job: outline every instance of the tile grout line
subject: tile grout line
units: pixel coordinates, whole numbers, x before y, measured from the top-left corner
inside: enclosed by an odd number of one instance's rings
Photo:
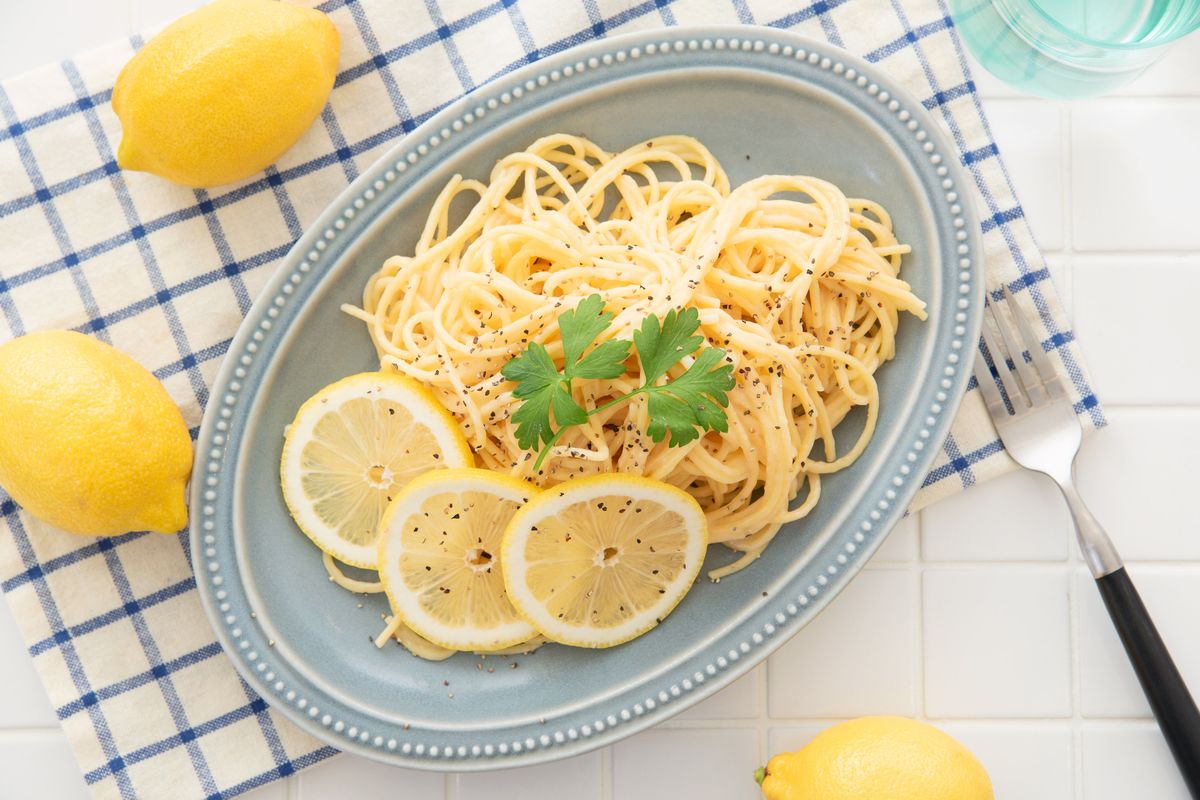
[[[1069,640],[1071,676],[1072,717],[1068,719],[1022,718],[1000,718],[988,719],[972,716],[952,719],[959,721],[990,723],[1032,723],[1067,726],[1072,735],[1072,781],[1075,799],[1083,800],[1081,727],[1084,721],[1080,704],[1079,607],[1080,596],[1075,575],[1080,562],[1073,539],[1068,529],[1069,547],[1066,563],[1068,571]],[[925,707],[925,620],[923,600],[923,578],[927,570],[956,567],[988,569],[1018,566],[1063,566],[1063,562],[924,561],[923,524],[918,513],[916,556],[901,562],[878,562],[877,566],[904,568],[913,576],[917,608],[913,634],[916,640],[914,694],[920,719],[928,719]],[[1064,207],[1063,226],[1064,244],[1062,254],[1067,258],[1068,294],[1073,301],[1075,292],[1074,269],[1080,256],[1089,259],[1105,257],[1138,258],[1196,258],[1196,251],[1148,253],[1089,251],[1080,255],[1074,249],[1071,220],[1073,167],[1069,108],[1062,108],[1064,122],[1061,139],[1064,160],[1060,167],[1066,173],[1061,201]],[[760,755],[764,754],[770,727],[776,723],[814,721],[801,718],[773,720],[769,713],[769,677],[765,660],[756,667],[757,725]],[[604,800],[612,800],[614,788],[612,784],[613,755],[611,746],[599,750],[599,796]],[[62,731],[60,727],[0,728],[0,737],[6,734],[38,736]],[[706,720],[695,727],[720,730],[745,728],[748,720]],[[1200,410],[1200,406],[1156,406],[1152,404],[1119,405],[1105,403],[1106,409]],[[292,775],[284,783],[288,800],[300,800],[299,776]],[[453,774],[445,774],[444,800],[453,800],[457,795],[457,780]],[[1196,567],[1196,559],[1175,561],[1137,562],[1167,566]],[[1110,98],[1116,101],[1161,99],[1153,94]],[[1121,723],[1148,723],[1148,718],[1116,718],[1105,721]],[[1169,101],[1198,99],[1192,95],[1168,95],[1160,98]],[[677,721],[675,727],[668,723],[659,727],[691,728],[687,721]],[[989,102],[1028,99],[1010,98],[986,98]],[[136,0],[128,0],[135,14],[141,5]]]
[[[763,659],[755,668],[755,685],[756,712],[758,744],[758,755],[760,764],[766,764],[770,757],[769,728],[770,723],[769,706],[769,688],[768,659]]]
[[[1089,102],[1105,104],[1112,103],[1134,102],[1136,103],[1149,102],[1200,101],[1200,94],[1193,92],[1184,92],[1175,94],[1112,94],[1104,95],[1098,98],[1090,98]],[[1047,104],[1057,102],[1052,99],[1024,93],[1013,95],[999,95],[991,93],[977,93],[986,106],[995,103],[1018,103]]]
[[[1068,644],[1069,653],[1071,718],[1071,759],[1070,772],[1073,797],[1077,800],[1084,800],[1084,779],[1080,725],[1081,719],[1080,642],[1079,597],[1076,589],[1075,572],[1082,559],[1075,543],[1073,522],[1066,527],[1068,553],[1067,564]],[[1075,267],[1076,261],[1073,220],[1074,196],[1074,154],[1073,147],[1074,121],[1070,105],[1064,104],[1061,108],[1061,146],[1064,188],[1063,197],[1063,234],[1067,273],[1069,277],[1067,288],[1070,324],[1073,330],[1075,325],[1076,293]]]
[[[913,697],[919,720],[928,720],[926,689],[925,636],[925,613],[923,584],[925,571],[924,550],[924,542],[925,522],[923,513],[919,512],[915,515],[916,531],[916,554],[910,565],[911,578],[915,595],[916,624],[912,633],[915,640],[914,656],[915,660]]]
[[[994,568],[1018,568],[1051,571],[1080,563],[1078,558],[1068,558],[1053,560],[1024,561],[967,559],[957,560],[928,561],[923,563],[923,569],[927,572],[970,570],[971,571],[985,571]],[[1200,566],[1200,559],[1188,557],[1174,560],[1156,559],[1124,558],[1125,563],[1157,569],[1191,571]],[[1077,548],[1073,535],[1073,528],[1068,528],[1071,534],[1070,549]],[[893,564],[889,564],[887,569],[895,571],[897,567]],[[877,568],[871,571],[885,571]]]
[[[976,714],[956,715],[926,715],[916,717],[935,724],[948,723],[967,723],[1008,727],[1015,725],[1072,728],[1076,721],[1070,716],[992,716]],[[739,720],[718,719],[704,720],[666,720],[647,730],[678,731],[704,731],[755,730],[756,721],[750,718]],[[855,717],[849,714],[842,716],[790,717],[771,718],[772,726],[779,728],[818,725],[832,725]],[[1156,724],[1152,717],[1140,716],[1080,717],[1080,723],[1103,722],[1110,725],[1136,726]]]
[[[1116,403],[1104,402],[1104,410],[1135,411],[1139,410],[1153,412],[1191,412],[1200,411],[1200,402],[1194,403],[1164,403],[1160,404],[1148,403]]]
[[[612,755],[613,747],[610,745],[600,750],[598,767],[599,771],[599,794],[600,800],[614,800],[613,773],[613,766]]]
[[[1074,255],[1074,234],[1072,220],[1074,186],[1073,151],[1072,145],[1073,131],[1073,120],[1069,104],[1061,104],[1060,109],[1060,140],[1059,144],[1063,182],[1063,190],[1061,200],[1063,207],[1063,253],[1070,257]]]
[[[1200,253],[1200,248],[1194,249],[1133,250],[1117,249],[1092,249],[1082,250],[1072,249],[1068,250],[1064,244],[1064,248],[1053,250],[1048,249],[1043,252],[1049,255],[1071,256],[1084,262],[1118,259],[1127,259],[1168,264],[1183,261],[1194,261]]]
[[[1072,781],[1076,800],[1084,800],[1083,763],[1083,753],[1081,733],[1082,714],[1081,699],[1081,663],[1079,655],[1080,631],[1079,600],[1075,575],[1078,562],[1073,543],[1068,569],[1068,632],[1071,676],[1070,681],[1072,711],[1071,724]]]
[[[645,731],[668,730],[703,730],[707,729],[720,730],[758,730],[760,721],[752,716],[740,719],[714,719],[673,718],[664,720],[650,727]],[[783,720],[792,721],[804,718],[779,718],[771,721],[776,722]]]

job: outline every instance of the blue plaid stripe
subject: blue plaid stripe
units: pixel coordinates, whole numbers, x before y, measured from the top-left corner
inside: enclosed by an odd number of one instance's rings
[[[852,0],[819,0],[768,23],[771,27],[792,28],[810,20],[823,18],[829,15],[832,11],[848,4]]]
[[[99,313],[95,298],[79,266],[80,260],[71,244],[71,240],[46,185],[32,149],[24,135],[17,135],[14,141],[27,177],[35,190],[34,195],[53,233],[58,246],[63,254],[63,266],[70,271],[72,279],[86,312],[93,317]],[[7,120],[16,121],[16,114],[6,92],[0,86],[0,116]],[[106,334],[100,330],[97,335],[106,339]]]
[[[293,774],[297,771],[337,754],[337,751],[330,747],[322,747],[310,753],[294,759],[289,760],[252,778],[229,787],[219,794],[210,795],[206,800],[220,800],[233,797],[258,787]]]
[[[109,176],[127,222],[130,226],[129,232],[156,292],[155,298],[166,317],[181,358],[192,351],[177,312],[169,295],[164,300],[161,294],[167,290],[162,273],[145,234],[123,175],[118,171]],[[116,158],[94,107],[88,106],[83,112],[97,150],[103,162],[107,163]],[[207,387],[198,370],[193,366],[187,373],[198,403],[203,406],[207,400]],[[69,61],[64,63],[63,68],[68,80],[78,96],[83,96],[85,91],[84,83],[75,66]],[[100,312],[88,306],[88,315],[93,322],[93,329],[97,336],[107,337],[106,327],[94,325],[101,317]]]
[[[92,543],[63,555],[34,564],[28,569],[0,582],[0,590],[6,593],[53,572],[72,565],[125,541],[131,541],[149,535],[144,532],[136,532],[116,537],[98,539]],[[16,518],[17,508],[16,503],[6,499],[0,506],[0,518]]]
[[[1077,413],[1085,413],[1095,426],[1100,427],[1106,424],[1106,420],[1095,396],[1091,391],[1082,367],[1070,349],[1058,347],[1057,351],[1069,377],[1082,399],[1076,406]],[[1048,281],[1031,283],[1025,287],[1032,298],[1042,321],[1050,332],[1052,337],[1064,333],[1057,328],[1047,295],[1053,293],[1053,287]],[[1029,267],[1019,248],[1013,246],[1011,228],[1006,222],[997,226],[1003,230],[1015,262],[1023,274],[1029,272]],[[951,42],[964,74],[969,74],[965,53],[958,37],[951,37]],[[992,139],[978,95],[972,95],[974,108],[983,125],[988,139]],[[1009,191],[1015,196],[1010,178],[1001,161],[1000,165]],[[944,0],[938,0],[938,4],[943,13],[949,17],[949,8]],[[994,215],[1003,213],[989,201],[989,207]],[[998,155],[998,151],[992,143],[992,150]],[[984,198],[990,198],[990,192],[986,192]]]
[[[865,60],[876,62],[907,48],[930,35],[947,29],[953,25],[951,18],[947,15],[936,21],[909,29],[906,33],[885,45],[864,55]]]
[[[447,55],[460,85],[464,93],[469,92],[476,87],[465,62],[456,44],[449,28],[445,23],[445,19],[436,0],[425,0],[425,7],[436,28],[437,36]],[[362,25],[356,16],[356,23]]]
[[[33,643],[28,647],[31,655],[36,656],[71,639],[76,639],[106,626],[153,608],[167,601],[191,591],[195,588],[195,582],[192,577],[170,585],[140,598],[127,600],[122,605],[77,624],[55,631],[49,636]]]
[[[197,301],[196,294],[216,284],[228,284],[236,312],[244,316],[253,297],[246,277],[277,264],[307,223],[296,201],[305,199],[305,182],[336,172],[341,185],[358,175],[359,159],[410,131],[460,94],[529,62],[632,24],[686,24],[689,20],[673,0],[577,0],[580,26],[539,40],[520,0],[502,0],[463,10],[452,0],[423,0],[431,29],[400,32],[377,25],[373,0],[331,0],[318,7],[339,19],[343,35],[360,39],[367,57],[339,71],[335,91],[354,91],[358,81],[380,79],[393,109],[369,132],[344,126],[333,106],[325,108],[320,121],[332,147],[284,169],[271,167],[261,177],[230,190],[199,191],[176,207],[143,216],[136,207],[129,183],[118,169],[99,113],[112,96],[109,87],[90,92],[78,67],[70,61],[61,66],[74,95],[22,118],[4,88],[0,86],[0,143],[11,140],[32,192],[0,200],[0,219],[24,213],[41,213],[52,232],[59,254],[41,263],[0,266],[0,315],[13,336],[30,327],[15,299],[16,293],[65,271],[81,308],[75,329],[111,340],[113,331],[148,315],[161,315],[170,334],[170,349],[153,368],[162,381],[183,375],[197,407],[205,405],[209,390],[204,369],[225,356],[233,330],[200,339],[186,327],[178,311]],[[60,653],[69,673],[74,696],[56,708],[64,723],[84,719],[95,731],[105,763],[87,770],[89,784],[114,784],[121,797],[137,796],[129,768],[171,751],[186,752],[202,792],[212,798],[230,797],[283,776],[334,753],[329,747],[289,754],[267,706],[243,683],[232,708],[209,719],[192,719],[177,690],[177,682],[219,655],[219,645],[210,641],[166,659],[146,620],[146,613],[190,598],[195,579],[176,580],[136,597],[129,574],[134,564],[122,558],[123,549],[147,544],[140,533],[85,544],[42,561],[11,500],[0,495],[0,519],[12,532],[20,563],[0,578],[0,589],[11,594],[32,593],[45,618],[47,633],[29,644],[35,658]],[[983,233],[1002,242],[1017,271],[1007,288],[1030,297],[1047,332],[1042,349],[1059,357],[1080,397],[1075,410],[1099,426],[1104,419],[1074,354],[1074,334],[1056,324],[1050,276],[1029,243],[1022,207],[1016,202],[986,123],[944,0],[908,4],[878,1],[870,9],[888,36],[876,36],[865,58],[882,64],[904,52],[915,56],[926,82],[920,101],[946,125],[985,203]],[[819,0],[756,15],[751,0],[726,0],[739,21],[799,29],[842,45],[843,33],[861,35],[839,18],[872,0]],[[174,732],[125,753],[117,744],[104,704],[146,686],[155,686],[166,704]],[[203,740],[253,718],[271,759],[261,771],[231,785],[221,785],[204,757]],[[99,636],[127,618],[133,627],[147,667],[96,687],[76,647],[85,637]],[[102,563],[112,579],[120,604],[66,621],[50,584],[58,574]],[[95,146],[76,175],[48,184],[29,137],[51,136],[60,122],[81,117]],[[96,241],[74,236],[58,202],[83,188],[107,184],[120,205],[123,228]],[[155,243],[159,234],[190,223],[202,223],[217,255],[183,277],[165,270]],[[93,263],[116,250],[124,253],[149,280],[150,294],[101,305],[88,273]],[[228,224],[241,205],[262,204],[267,197],[279,216],[285,241],[249,255],[235,252]],[[952,437],[944,445],[941,462],[923,481],[926,487],[947,482],[970,486],[989,459],[1003,451],[999,441],[965,444]],[[509,25],[521,49],[491,74],[477,74],[457,34],[491,24]],[[443,50],[452,70],[441,78],[454,90],[448,98],[415,104],[402,79],[405,60],[436,46]],[[939,72],[928,50],[949,41],[959,69]],[[967,132],[982,125],[984,138]]]
[[[995,439],[981,447],[964,454],[958,448],[952,438],[948,440],[944,449],[950,460],[947,464],[935,468],[928,474],[923,482],[923,487],[930,486],[940,481],[955,477],[960,478],[965,486],[974,485],[975,479],[970,467],[991,456],[999,454],[1003,449],[1002,443]]]
[[[3,514],[26,572],[30,572],[37,564],[34,550],[15,507],[9,498],[3,497],[2,505],[12,509]],[[80,697],[85,697],[92,693],[92,687],[77,650],[69,637],[64,637],[62,641],[56,641],[57,648],[61,653],[75,689]],[[120,758],[109,723],[100,704],[88,705],[87,713],[105,758],[109,759],[109,763],[119,762]],[[53,629],[62,631],[65,627],[56,599],[42,575],[31,581],[38,600],[47,620]],[[123,795],[133,797],[133,788],[128,776],[120,769],[115,769],[112,773]]]
[[[215,642],[205,646],[114,684],[97,689],[56,709],[56,715],[61,719],[65,719],[101,702],[157,680],[165,674],[172,673],[215,656],[222,652],[219,644]]]
[[[191,727],[188,717],[161,657],[159,648],[142,614],[141,604],[136,601],[119,554],[115,548],[109,548],[102,551],[123,603],[122,609],[132,623],[137,637],[158,684],[176,727],[182,731]],[[217,790],[211,770],[198,744],[193,739],[184,742],[197,776],[205,790],[211,794]]]
[[[100,105],[111,101],[112,89],[106,90],[60,106],[25,119],[7,121],[7,127],[0,127],[0,142],[19,137],[29,132],[79,112],[85,104]]]
[[[183,746],[192,748],[199,738],[222,729],[267,710],[266,702],[259,698],[229,712],[195,726],[183,726],[175,733],[167,737],[113,758],[107,764],[85,773],[84,778],[89,783],[95,783],[111,776],[120,776],[127,768],[168,750]],[[228,796],[214,790],[209,796]]]

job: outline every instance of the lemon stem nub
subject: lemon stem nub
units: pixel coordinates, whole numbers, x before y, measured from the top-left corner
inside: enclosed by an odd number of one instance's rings
[[[759,766],[754,773],[754,779],[757,785],[761,786],[767,775],[767,771],[765,766]]]

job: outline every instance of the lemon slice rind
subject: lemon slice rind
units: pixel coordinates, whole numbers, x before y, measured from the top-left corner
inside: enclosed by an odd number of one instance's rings
[[[439,467],[465,467],[473,464],[473,457],[456,421],[424,387],[409,378],[395,373],[374,372],[351,375],[323,388],[304,403],[286,432],[280,467],[283,496],[288,509],[298,526],[320,549],[347,564],[362,568],[375,569],[377,549],[373,539],[368,543],[347,542],[336,527],[321,517],[304,487],[305,470],[302,464],[305,447],[314,441],[314,428],[348,402],[364,398],[383,399],[402,407],[411,416],[410,425],[423,426],[432,436],[440,452],[424,469]],[[420,453],[419,458],[431,459],[434,453]]]
[[[421,600],[422,595],[406,579],[402,562],[407,554],[418,555],[417,551],[406,543],[406,527],[414,520],[423,520],[427,502],[442,495],[484,494],[519,507],[538,492],[537,487],[517,478],[487,470],[468,468],[435,470],[411,481],[391,503],[380,525],[377,562],[381,582],[393,606],[407,627],[427,641],[441,648],[487,653],[525,643],[537,635],[537,631],[512,608],[504,594],[504,582],[496,582],[500,594],[491,601],[506,611],[507,621],[496,626],[482,627],[464,622],[457,625],[432,613]],[[502,573],[502,560],[499,555],[504,526],[499,524],[494,530],[477,531],[477,549],[495,554],[490,566]],[[469,592],[484,591],[482,583],[473,582],[464,587]],[[464,553],[462,567],[454,567],[461,577],[469,567]],[[432,536],[440,535],[441,531],[430,530]],[[411,559],[413,566],[420,559]]]
[[[510,603],[546,638],[559,643],[586,648],[606,648],[632,640],[654,627],[672,611],[691,587],[703,561],[707,544],[707,526],[704,514],[696,500],[684,491],[659,481],[638,476],[610,474],[577,478],[544,491],[528,503],[513,517],[506,530],[501,550],[505,583]],[[656,601],[638,609],[634,615],[618,625],[607,627],[569,624],[558,618],[535,594],[529,585],[530,563],[526,557],[526,550],[539,525],[578,504],[608,497],[655,504],[682,524],[686,543],[681,551],[683,565],[674,578],[661,586],[662,592]],[[561,586],[572,578],[564,561]],[[576,571],[588,565],[577,558],[571,565]],[[610,532],[621,526],[608,526]]]

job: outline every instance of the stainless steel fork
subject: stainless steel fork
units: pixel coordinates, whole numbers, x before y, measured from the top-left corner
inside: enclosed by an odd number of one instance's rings
[[[990,293],[983,324],[983,336],[994,372],[981,350],[976,351],[975,374],[990,415],[1007,452],[1023,467],[1046,474],[1057,483],[1071,511],[1080,548],[1145,693],[1192,796],[1200,800],[1200,713],[1108,535],[1086,506],[1073,483],[1074,462],[1081,440],[1081,429],[1066,390],[1025,317],[1021,314],[1006,287],[1002,287],[999,302]]]

